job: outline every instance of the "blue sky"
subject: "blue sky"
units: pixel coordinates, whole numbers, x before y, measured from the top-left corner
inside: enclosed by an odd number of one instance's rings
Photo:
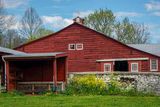
[[[34,7],[42,19],[44,23],[45,26],[50,29],[55,31],[59,30],[68,25],[72,23],[72,19],[77,16],[85,17],[86,16],[90,13],[91,13],[95,10],[101,8],[107,8],[113,11],[113,12],[117,18],[119,20],[127,16],[132,21],[145,24],[148,28],[151,34],[151,39],[151,43],[160,43],[160,0],[5,0],[6,4],[6,8],[8,9],[8,13],[14,14],[17,18],[17,20],[20,20],[23,15],[25,10],[29,7]]]

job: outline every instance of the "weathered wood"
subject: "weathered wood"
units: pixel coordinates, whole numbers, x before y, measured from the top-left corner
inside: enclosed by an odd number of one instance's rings
[[[17,86],[17,90],[22,92],[27,93],[36,94],[42,92],[52,91],[51,88],[53,88],[54,85],[53,82],[18,82]],[[62,82],[58,82],[57,84],[57,88],[58,90],[56,91],[60,90],[58,91],[63,90],[64,90],[64,83]]]

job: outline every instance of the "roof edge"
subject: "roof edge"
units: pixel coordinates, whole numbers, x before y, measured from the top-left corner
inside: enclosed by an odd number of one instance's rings
[[[24,46],[32,43],[40,40],[48,37],[53,36],[68,28],[69,27],[73,26],[76,22],[73,22],[73,23],[58,31],[54,33],[49,34],[45,36],[38,38],[29,42],[27,42],[18,46],[12,49],[16,49],[15,50]]]

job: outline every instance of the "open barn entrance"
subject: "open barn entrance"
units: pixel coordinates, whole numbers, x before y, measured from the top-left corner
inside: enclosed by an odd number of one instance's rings
[[[115,61],[114,66],[114,71],[118,71],[122,72],[125,71],[123,72],[128,71],[128,61]]]

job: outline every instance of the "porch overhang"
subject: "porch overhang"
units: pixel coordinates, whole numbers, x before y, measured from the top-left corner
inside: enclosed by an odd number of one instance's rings
[[[147,57],[143,58],[118,58],[110,59],[106,59],[96,60],[96,62],[104,62],[117,61],[132,61],[145,60],[149,60],[149,58]]]
[[[51,53],[30,53],[15,55],[6,55],[2,57],[4,62],[5,62],[5,86],[7,91],[10,91],[16,89],[19,82],[23,83],[24,82],[29,82],[29,84],[32,80],[38,82],[42,82],[49,81],[53,83],[56,88],[59,81],[67,82],[66,81],[66,77],[65,75],[67,71],[67,54],[63,52],[53,52]],[[34,73],[32,75],[32,70],[36,72],[36,74]],[[37,80],[33,77],[39,78]],[[48,74],[43,73],[45,72],[48,72]],[[37,74],[39,75],[38,77],[35,75]],[[34,83],[33,83],[33,85],[38,85]],[[26,79],[29,77],[31,79]],[[59,75],[63,75],[61,76]],[[49,80],[48,78],[49,76]],[[47,84],[46,82],[45,84]],[[64,75],[64,78],[63,76]]]
[[[62,52],[54,52],[50,53],[30,53],[15,55],[7,55],[3,56],[2,55],[3,59],[8,60],[23,60],[38,59],[45,59],[54,58],[65,57],[68,55],[66,53]]]

